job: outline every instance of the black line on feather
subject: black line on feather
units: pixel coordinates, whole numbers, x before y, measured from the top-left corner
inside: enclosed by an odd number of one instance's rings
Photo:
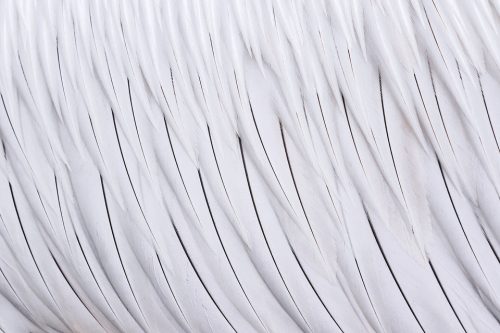
[[[118,98],[117,96],[115,87],[113,79],[111,73],[108,59],[107,54],[107,52],[104,52],[106,64],[107,66],[108,73],[112,87],[115,97],[117,100],[118,103]]]
[[[0,272],[3,277],[7,283],[9,287],[13,293],[15,297],[21,305],[26,311],[29,315],[29,317],[34,318],[33,314],[19,296],[15,289],[9,280],[0,266]],[[30,320],[30,322],[34,323],[24,312],[21,308],[16,305],[18,304],[12,304],[14,307],[24,315],[25,315],[28,320]],[[38,326],[38,323],[34,325]]]
[[[441,149],[439,141],[436,134],[435,130],[430,118],[427,108],[425,104],[421,90],[415,73],[414,74],[414,78],[417,88],[420,98],[426,114],[427,119],[430,125],[437,144]]]
[[[40,276],[46,288],[54,303],[59,309],[59,307],[43,275],[35,258],[31,247],[29,242],[21,220],[17,205],[13,191],[13,189],[11,184],[9,181],[9,187],[13,203],[20,227],[25,241],[33,261]]]
[[[170,147],[173,155],[175,164],[184,189],[189,201],[195,215],[198,221],[199,222],[201,221],[200,220],[197,213],[191,198],[188,191],[178,163],[175,152],[172,142],[169,129],[164,115],[163,117],[164,123],[168,138]]]
[[[28,159],[21,143],[14,128],[9,114],[7,110],[3,95],[3,94],[0,93],[0,98],[1,96],[3,106],[9,122],[9,124],[13,132],[15,138],[17,142],[26,161],[28,161]],[[31,170],[31,167],[30,168]]]
[[[51,256],[59,271],[70,288],[75,295],[88,312],[102,328],[106,331],[106,330],[99,321],[94,314],[85,303],[80,296],[76,291],[73,286],[68,279],[66,275],[55,258],[51,251],[49,250]]]
[[[388,131],[387,121],[386,116],[384,101],[383,92],[381,73],[379,71],[378,79],[379,77],[379,81],[380,97],[384,123],[387,140],[390,153],[392,162],[394,168],[398,183],[406,208],[408,209],[407,203],[401,183],[398,170],[395,161],[394,154],[392,148],[390,137]]]
[[[490,127],[492,131],[497,148],[500,153],[500,147],[497,139],[496,134],[494,130],[489,111],[486,101],[482,84],[479,74],[479,73],[477,74],[480,87],[483,101],[487,115]]]
[[[91,267],[84,250],[79,238],[79,237],[75,230],[74,234],[75,236],[81,252],[83,256],[87,266],[92,276],[92,277],[98,288],[106,303],[113,314],[117,322],[119,322],[116,314],[110,304],[101,287],[98,282],[96,277]]]
[[[226,316],[217,303],[210,292],[200,275],[189,254],[175,225],[172,220],[172,225],[183,250],[190,264],[198,279],[202,285],[209,297],[212,301],[225,320],[227,322],[234,332],[238,332],[237,331]]]
[[[239,279],[227,252],[224,245],[215,221],[208,199],[204,184],[200,169],[198,169],[198,175],[202,190],[204,197],[209,213],[211,219],[218,239],[228,263],[234,276],[236,279],[239,286],[251,308],[261,324],[265,327],[265,326],[261,320],[250,300],[244,288]]]
[[[39,191],[37,187],[35,185],[35,189],[37,193],[38,198],[40,202],[45,215],[49,223],[49,224],[54,232],[55,232],[55,230],[51,220],[49,216],[48,215],[45,205],[46,204],[44,204]]]
[[[365,175],[365,177],[367,177],[365,169],[362,161],[360,155],[353,133],[350,122],[346,105],[344,96],[345,95],[341,94],[343,106],[346,117],[347,122],[350,133],[354,146],[358,159],[361,165],[363,171]]]
[[[366,294],[372,309],[374,313],[378,323],[379,324],[382,329],[383,327],[378,314],[376,310],[370,295],[367,288],[366,284],[359,265],[358,261],[356,257],[353,252],[353,256],[357,270],[364,288]],[[351,250],[352,248],[352,243],[351,245]]]
[[[354,77],[354,72],[352,60],[351,55],[349,48],[347,48],[348,56],[351,68],[351,70],[353,74]]]
[[[90,3],[89,5],[89,10],[88,10],[90,25],[91,31],[93,43],[94,43],[94,47],[97,53],[97,46],[95,36],[93,25],[92,17],[91,12]]]
[[[218,68],[217,60],[216,59],[214,50],[213,45],[212,37],[210,33],[209,34],[209,38],[212,54],[215,66],[215,68],[219,82],[222,82]]]
[[[464,235],[468,245],[478,265],[482,272],[486,279],[486,276],[479,261],[467,235],[464,228],[461,220],[450,192],[442,166],[440,161],[438,157],[436,155],[436,157],[441,175],[449,198],[455,215],[459,223],[461,229]]]
[[[140,146],[143,157],[146,165],[149,171],[148,161],[147,163],[147,161],[143,147],[142,141],[140,136],[135,115],[135,113],[132,98],[130,86],[130,82],[128,78],[127,77],[127,82],[129,97],[131,109],[133,117],[134,124],[136,132]]]
[[[63,216],[60,198],[58,184],[57,177],[54,173],[54,177],[56,192],[58,202],[58,206],[62,223],[66,238],[69,247],[70,242],[67,234],[67,231],[64,218]]]
[[[122,294],[118,292],[117,291],[111,280],[109,275],[105,269],[103,269],[103,273],[108,281],[110,281],[110,286],[120,302],[131,316],[132,319],[145,331],[145,330],[134,315],[130,310],[129,306],[123,301]],[[74,229],[74,233],[81,248],[82,253],[87,261],[87,257],[86,256],[84,251],[83,253],[83,246],[82,246],[79,238]],[[97,261],[100,266],[102,266],[102,264],[99,258],[97,256]],[[93,272],[88,263],[86,264],[88,265],[91,272],[92,274]]]
[[[284,286],[294,305],[302,319],[309,329],[311,330],[311,328],[298,306],[289,289],[287,283],[286,283],[272,251],[266,235],[264,231],[262,223],[256,205],[249,177],[245,158],[242,143],[241,137],[238,136],[240,151],[247,183],[251,199],[255,214],[267,248],[269,252],[275,267],[276,267],[277,271]]]
[[[293,206],[290,201],[278,177],[273,165],[272,165],[271,161],[264,144],[255,118],[253,108],[249,96],[247,96],[248,98],[251,114],[256,131],[261,145],[265,154],[267,160],[270,166],[274,176],[277,181],[279,186],[287,201],[292,209],[293,211]]]
[[[100,155],[103,162],[104,164],[104,158],[101,151],[99,143],[97,139],[95,131],[92,120],[90,114],[88,114],[88,116],[90,123],[93,135],[94,138],[97,145],[98,150]]]
[[[174,81],[173,72],[171,66],[170,69],[170,74],[171,82],[173,90],[173,92],[175,99],[177,108],[179,111],[179,107],[176,91]]]
[[[19,52],[17,53],[18,57],[18,58],[25,82],[31,97],[34,105],[36,106],[35,100],[31,89],[26,76],[23,64],[21,60]]]
[[[238,94],[239,100],[240,100],[240,104],[242,104],[241,100],[241,96],[238,82],[236,72],[234,68],[233,67],[233,72],[236,86]],[[250,99],[249,100],[250,102]]]
[[[147,326],[149,326],[142,310],[138,302],[137,298],[133,289],[130,281],[120,253],[113,227],[112,221],[110,215],[104,184],[102,175],[100,175],[100,179],[103,196],[108,220],[114,244],[116,249],[120,264],[124,274],[126,280],[132,295],[139,310],[143,319]],[[146,331],[149,330],[144,329],[141,324],[141,328]]]
[[[308,225],[315,243],[317,247],[321,254],[321,250],[318,242],[310,222],[301,198],[295,178],[289,157],[282,123],[280,121],[280,129],[282,140],[287,162],[291,176],[293,184],[303,212]]]
[[[203,98],[205,105],[207,108],[208,109],[207,101],[206,98],[202,83],[199,74],[197,75],[199,83]]]
[[[161,91],[164,99],[166,103],[168,109],[171,115],[173,116],[173,114],[169,103],[164,92],[163,86],[161,85],[160,84]]]
[[[292,247],[290,245],[290,248],[300,268],[308,283],[317,297],[321,304],[335,324],[342,333],[344,333],[344,331],[340,326],[337,321],[333,316],[321,297],[312,283],[309,277],[305,271],[300,261]]]
[[[111,110],[114,128],[121,156],[129,182],[133,192],[136,201],[138,205],[142,215],[150,232],[152,236],[154,241],[156,242],[156,239],[146,217],[141,204],[139,200],[134,186],[126,163],[125,160],[119,136],[116,124],[115,117],[113,110]],[[102,175],[101,177],[101,182],[102,180]]]
[[[223,178],[221,172],[217,157],[215,151],[212,137],[210,127],[207,123],[207,128],[210,142],[213,155],[220,179],[225,192],[226,196],[231,207],[236,217],[236,212],[229,195]]]
[[[428,59],[428,66],[430,74],[431,82],[437,107],[443,126],[446,135],[454,156],[456,157],[454,149],[449,136],[447,128],[445,124],[440,105],[439,101],[435,87],[435,83],[432,70],[430,65],[430,61]]]
[[[164,278],[166,282],[170,292],[176,304],[176,305],[188,327],[190,327],[189,323],[179,303],[175,294],[167,277],[164,269],[162,264],[158,253],[156,252],[155,252],[159,264]]]
[[[318,92],[316,92],[317,99],[321,114],[322,118],[323,124],[325,128],[330,146],[331,149],[334,157],[337,162],[337,157],[334,149],[330,134],[327,127],[326,123],[322,106],[319,96]]]
[[[125,48],[127,55],[128,60],[131,66],[132,66],[132,63],[130,58],[130,54],[128,48],[128,46],[126,40],[124,31],[123,24],[122,20],[120,20],[120,25],[121,33]],[[132,70],[133,72],[133,67]]]
[[[61,65],[60,61],[59,44],[59,40],[57,36],[56,39],[56,49],[58,66],[59,74],[60,79],[63,93],[63,95],[67,106],[67,99],[65,89],[65,87],[62,75]]]
[[[391,275],[397,287],[405,302],[412,314],[417,323],[422,331],[425,333],[425,331],[414,311],[409,302],[396,277],[391,267],[381,244],[379,240],[369,215],[365,208],[365,213],[371,230],[376,242],[378,248]]]
[[[467,333],[467,331],[464,326],[456,311],[449,298],[446,291],[445,290],[431,261],[429,260],[428,262],[433,273],[438,283],[440,288],[455,316],[463,330]]]
[[[457,69],[461,83],[464,90],[465,90],[465,88],[462,75],[459,63],[458,64],[458,60],[455,60],[457,68]]]
[[[446,63],[440,47],[435,34],[426,10],[424,5],[423,8],[423,9],[429,26],[434,40],[435,42],[441,57],[446,67]]]
[[[482,230],[483,234],[484,235],[491,250],[496,258],[498,262],[499,264],[500,262],[500,258],[493,245],[491,241],[486,232],[486,231],[482,225],[480,225]]]

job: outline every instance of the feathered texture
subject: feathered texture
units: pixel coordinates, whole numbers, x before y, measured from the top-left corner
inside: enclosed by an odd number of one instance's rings
[[[499,330],[500,306],[499,142],[500,122],[500,2],[493,0],[352,0],[284,1],[176,0],[52,1],[4,0],[0,2],[0,135],[2,143],[0,182],[0,330],[4,332],[254,332],[493,332]]]

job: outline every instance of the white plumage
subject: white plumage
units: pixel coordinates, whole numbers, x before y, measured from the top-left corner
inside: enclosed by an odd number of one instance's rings
[[[494,332],[500,329],[500,261],[499,146],[497,134],[500,130],[500,3],[495,0],[342,0],[238,0],[52,1],[0,0],[0,136],[2,144],[0,190],[0,332],[300,332]]]

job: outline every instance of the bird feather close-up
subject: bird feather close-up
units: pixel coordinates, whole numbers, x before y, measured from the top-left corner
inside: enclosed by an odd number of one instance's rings
[[[491,0],[0,0],[0,332],[398,332],[500,332],[500,1]]]

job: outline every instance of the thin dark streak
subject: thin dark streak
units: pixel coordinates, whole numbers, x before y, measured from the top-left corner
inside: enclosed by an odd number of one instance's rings
[[[353,74],[354,77],[354,72],[353,65],[351,57],[351,54],[349,48],[347,48],[348,56],[351,68],[351,70]]]
[[[457,69],[461,83],[464,90],[465,90],[465,88],[462,75],[459,63],[458,64],[458,60],[455,60],[457,68]]]
[[[467,333],[467,331],[464,326],[456,311],[451,302],[444,288],[431,261],[429,259],[429,262],[428,262],[433,273],[437,281],[440,288],[455,316],[463,330]]]
[[[144,321],[149,328],[149,326],[142,310],[138,302],[137,298],[133,289],[126,270],[117,242],[112,222],[110,215],[103,179],[102,175],[100,175],[100,179],[103,196],[108,220],[112,236],[113,242],[115,246],[121,267],[123,271],[126,280],[132,295],[139,310]],[[144,329],[141,324],[141,328],[146,331],[149,331]]]
[[[18,58],[25,82],[31,97],[34,105],[36,106],[35,100],[30,86],[27,79],[23,64],[21,60],[19,52],[18,53]]]
[[[174,229],[176,235],[186,256],[198,279],[202,285],[204,289],[220,313],[231,328],[234,332],[238,332],[237,331],[226,316],[217,303],[210,292],[205,283],[201,277],[189,254],[175,225],[172,220],[172,225]]]
[[[345,95],[341,94],[343,106],[346,117],[347,122],[350,133],[354,146],[358,159],[361,165],[363,171],[365,175],[365,177],[367,177],[365,169],[362,161],[360,155],[353,133],[350,122],[346,105],[344,96]]]
[[[107,54],[107,52],[104,52],[106,64],[107,65],[108,75],[109,76],[112,87],[115,97],[117,100],[118,103],[118,98],[117,96],[115,87],[113,79],[111,73],[108,59]]]
[[[94,47],[97,53],[97,47],[95,35],[94,31],[92,18],[90,4],[89,5],[89,10],[88,10],[90,25],[91,31],[93,43],[94,43]]]
[[[97,145],[98,150],[101,158],[104,164],[104,158],[101,151],[99,143],[97,139],[95,130],[93,124],[90,114],[88,114],[89,119],[93,135],[94,138]]]
[[[466,233],[461,220],[450,192],[442,166],[440,161],[438,157],[436,155],[436,157],[441,175],[448,195],[450,201],[455,215],[458,221],[463,234],[464,234],[465,238],[470,249],[476,261],[484,275],[484,272],[481,266],[474,250]]]
[[[327,127],[326,123],[322,106],[319,96],[318,92],[316,92],[317,99],[321,114],[323,123],[328,139],[328,140],[334,157],[336,161],[337,159],[333,146],[330,134]]]
[[[130,310],[129,306],[124,302],[122,297],[122,293],[117,292],[114,285],[111,283],[110,285],[111,287],[118,299],[127,311],[131,316],[134,321],[145,331],[145,330],[134,315]],[[112,281],[111,280],[106,270],[103,270],[103,273],[108,281]],[[86,255],[83,251],[83,247],[81,246],[82,253],[87,261]],[[76,231],[74,231],[76,237],[78,242],[80,243],[80,241],[78,235],[76,235]],[[97,258],[98,264],[102,266],[102,264],[99,259],[100,258]],[[90,270],[92,274],[93,272],[89,265],[88,265]]]
[[[201,80],[200,76],[199,75],[198,73],[197,78],[198,76],[198,80],[202,94],[204,102],[206,107],[208,108],[207,102],[205,94]]]
[[[179,111],[179,107],[176,91],[174,81],[173,72],[171,66],[170,69],[170,75],[172,87],[176,103],[177,108]]]
[[[250,300],[245,290],[238,277],[231,260],[226,250],[224,245],[212,212],[211,207],[209,203],[206,191],[201,173],[200,169],[198,169],[198,175],[202,190],[204,197],[209,213],[212,223],[216,232],[217,237],[221,246],[228,263],[235,278],[238,284],[246,299],[262,326],[265,328],[265,326],[259,316],[256,310]]]
[[[236,211],[233,205],[227,190],[227,188],[221,172],[217,156],[216,155],[212,137],[210,128],[208,124],[207,123],[207,128],[210,142],[212,151],[220,179],[225,192],[227,198],[233,212],[235,216],[236,219],[237,217]]]
[[[56,39],[56,49],[58,65],[59,75],[62,87],[64,98],[67,105],[67,99],[66,95],[64,82],[63,80],[61,66],[60,59],[59,44],[59,40],[57,36]]]
[[[365,292],[370,303],[370,305],[374,313],[378,323],[381,326],[379,327],[383,327],[378,314],[376,310],[370,295],[363,276],[357,259],[353,252],[353,256],[357,270],[364,288]],[[351,247],[352,249],[352,245],[351,243]]]
[[[1,267],[0,268],[0,272],[3,277],[16,298],[22,306],[31,317],[33,317],[33,314],[19,296],[15,289],[5,274]],[[20,310],[17,305],[14,305],[20,312],[24,314],[24,311]]]
[[[240,91],[238,82],[236,72],[234,68],[233,69],[233,73],[234,77],[237,90],[239,99],[240,101],[241,106],[242,104],[242,103]],[[250,99],[249,100],[250,102]]]
[[[66,320],[60,316],[61,310],[43,275],[37,262],[35,258],[31,247],[29,242],[21,220],[17,205],[13,191],[12,185],[9,181],[9,187],[13,203],[18,221],[24,238],[32,259],[46,289],[52,301],[55,305],[59,313],[60,314],[55,314],[62,322],[67,328],[68,326]]]
[[[38,263],[35,258],[31,247],[29,242],[23,225],[20,216],[15,198],[13,191],[12,185],[9,181],[9,187],[13,203],[18,221],[25,241],[29,251],[32,259],[41,278],[49,294],[56,305],[57,307],[57,303],[49,287],[39,267]]]
[[[165,127],[171,150],[177,170],[182,183],[184,189],[189,201],[195,215],[200,224],[200,220],[193,203],[188,191],[178,163],[173,145],[168,127],[165,116],[163,118]]]
[[[495,131],[494,130],[490,115],[488,107],[486,101],[482,84],[479,74],[479,73],[477,74],[480,87],[483,101],[487,115],[492,133],[493,133],[494,139],[498,150],[500,153],[500,148]]]
[[[302,319],[309,329],[311,330],[311,328],[298,306],[289,289],[287,283],[286,283],[272,251],[266,235],[264,231],[263,227],[258,211],[252,189],[249,177],[245,158],[242,143],[241,137],[238,136],[240,151],[246,179],[251,199],[255,214],[267,248],[269,252],[275,267],[286,290],[289,296]]]
[[[432,70],[430,65],[430,61],[428,59],[428,66],[430,74],[431,82],[437,107],[443,126],[446,135],[454,156],[456,156],[455,153],[454,149],[449,136],[447,128],[445,124],[440,105],[439,101],[435,87],[435,83]]]
[[[164,99],[167,105],[167,107],[171,115],[173,116],[173,114],[169,103],[165,95],[162,85],[160,85],[161,91]]]
[[[69,286],[72,291],[91,316],[94,318],[97,323],[102,328],[106,331],[107,331],[89,308],[82,299],[68,279],[66,275],[62,269],[52,253],[51,251],[50,253],[52,258],[56,266],[66,282]]]
[[[54,232],[55,232],[55,230],[51,220],[49,216],[48,215],[45,205],[46,204],[44,204],[39,191],[37,187],[35,185],[35,189],[37,193],[38,198],[40,202],[45,215],[49,223],[49,224]]]
[[[119,148],[121,156],[125,169],[127,176],[133,192],[135,198],[140,210],[143,217],[150,232],[152,236],[156,243],[156,239],[152,230],[150,226],[143,210],[142,206],[140,202],[131,178],[124,156],[116,124],[115,116],[113,110],[111,110],[114,128]],[[102,181],[102,177],[101,175],[101,179]]]
[[[209,37],[211,49],[214,62],[216,71],[217,72],[217,76],[219,80],[220,83],[221,81],[220,75],[219,73],[217,61],[216,59],[214,50],[213,45],[212,37],[210,33],[209,32]]]
[[[249,105],[253,121],[260,143],[262,147],[267,160],[270,166],[274,176],[279,186],[287,201],[292,209],[293,211],[293,206],[290,201],[278,177],[273,165],[272,164],[269,156],[265,147],[255,118],[252,105],[249,96],[247,96],[249,101]]]
[[[139,133],[136,119],[134,109],[131,92],[130,85],[130,81],[127,77],[127,82],[128,88],[129,98],[132,112],[134,124],[136,131],[142,154],[147,167],[148,167],[148,171],[149,169],[148,162],[147,161],[143,147],[142,141],[140,136]]]
[[[313,238],[318,249],[321,253],[320,247],[314,232],[313,230],[304,206],[298,188],[293,171],[290,160],[287,147],[282,123],[280,121],[280,129],[282,140],[283,145],[289,169],[294,187],[302,210],[310,230]]]
[[[292,247],[290,246],[291,251],[293,254],[300,268],[308,283],[317,297],[321,304],[340,331],[343,333],[344,331],[340,326],[336,319],[333,316],[321,297],[312,283],[309,277],[305,271],[300,261]]]
[[[443,55],[440,47],[433,29],[429,18],[426,10],[424,5],[423,9],[429,26],[434,40],[435,42],[441,57],[446,67],[446,62]]]
[[[9,114],[7,110],[3,95],[3,94],[0,93],[0,98],[1,96],[3,106],[9,122],[9,124],[13,132],[15,138],[22,152],[24,157],[25,157],[26,161],[28,161],[28,159],[21,143],[14,128]]]
[[[128,61],[131,66],[133,72],[132,62],[131,61],[129,52],[128,47],[126,40],[123,25],[123,23],[120,19],[120,25],[121,33],[123,41],[127,55]]]
[[[484,235],[491,250],[496,258],[498,263],[500,263],[500,258],[493,245],[490,239],[486,233],[486,232],[483,226],[481,224],[481,227],[483,234]]]
[[[384,103],[383,93],[382,80],[380,72],[379,73],[379,81],[380,97],[384,123],[387,140],[393,165],[396,175],[398,183],[406,208],[408,209],[406,200],[403,189],[401,183],[398,170],[395,161],[394,154],[392,148],[390,137],[388,131],[388,129],[386,115]]]
[[[99,284],[95,275],[91,267],[84,250],[79,238],[79,237],[75,230],[74,234],[75,236],[81,252],[83,256],[87,266],[93,278],[93,279],[97,286],[106,303],[117,321],[118,323],[118,318],[112,307]]]
[[[167,277],[164,269],[162,264],[158,253],[156,251],[156,256],[162,272],[164,278],[166,282],[170,292],[177,306],[177,307],[181,314],[188,327],[190,327],[190,325],[179,303],[175,294]]]
[[[68,247],[70,243],[68,238],[67,231],[64,218],[63,216],[60,198],[58,186],[57,176],[54,173],[54,178],[56,190],[56,192],[58,203],[59,210],[62,223],[66,238],[68,245]]]
[[[344,67],[341,61],[339,60],[341,59],[337,45],[334,39],[334,44],[337,56],[337,59],[339,64],[341,68],[342,74],[345,80],[348,81],[347,76],[345,72]]]
[[[365,208],[365,213],[371,230],[376,242],[378,248],[391,275],[397,287],[405,302],[419,326],[421,330],[425,333],[425,331],[409,302],[396,277],[391,267],[381,244],[378,238],[378,237],[371,220]]]
[[[118,107],[121,108],[119,99],[118,98],[115,87],[111,72],[108,59],[106,50],[105,49],[104,54],[107,67],[108,75],[109,76],[113,91]]]
[[[414,74],[414,78],[417,88],[420,98],[426,114],[427,119],[431,127],[433,134],[438,145],[440,148],[440,144],[438,139],[433,125],[430,118],[427,108],[425,104],[421,90],[415,73]]]

